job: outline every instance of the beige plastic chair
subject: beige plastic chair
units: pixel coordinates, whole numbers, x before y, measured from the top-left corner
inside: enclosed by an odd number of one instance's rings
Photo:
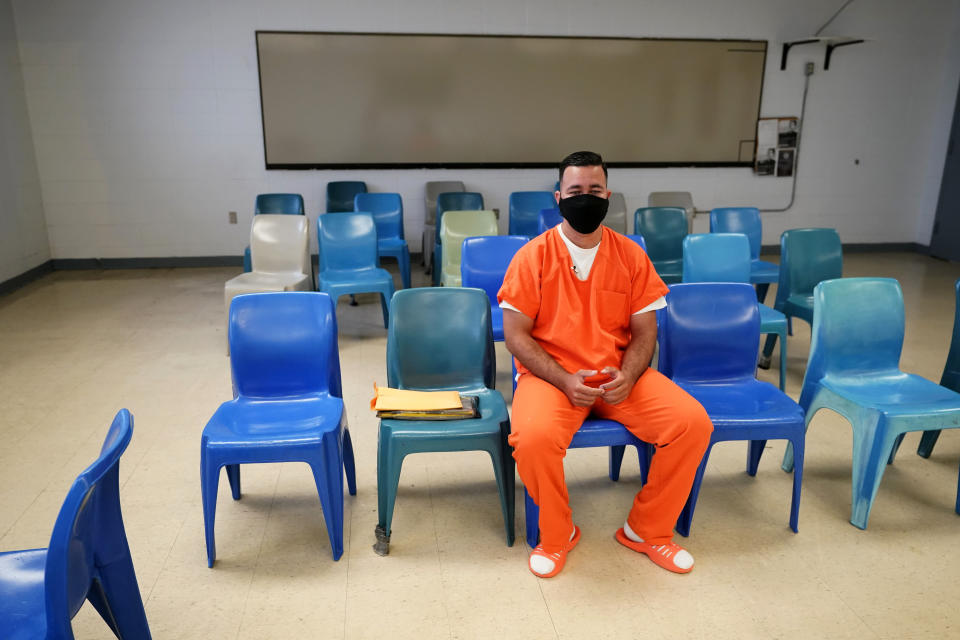
[[[238,276],[226,282],[224,290],[224,300],[228,317],[231,301],[235,296],[251,293],[293,291],[308,291],[313,289],[308,249],[308,237],[309,221],[307,216],[272,214],[260,214],[253,217],[250,243],[251,249],[252,271]]]
[[[651,192],[648,197],[648,207],[680,207],[686,210],[688,225],[688,232],[692,232],[694,223],[695,209],[693,203],[691,192]]]
[[[462,243],[465,238],[476,236],[498,236],[498,226],[495,213],[489,209],[484,211],[445,211],[441,221],[442,270],[441,275],[441,285],[451,287],[461,287],[461,272],[460,267]]]
[[[620,192],[612,192],[609,198],[608,212],[604,220],[604,225],[622,234],[627,234],[627,209],[624,194]]]
[[[425,212],[424,229],[422,235],[422,263],[429,273],[433,257],[433,251],[436,240],[436,218],[437,198],[440,193],[451,192],[462,192],[466,190],[462,181],[431,181],[426,183],[425,190]]]

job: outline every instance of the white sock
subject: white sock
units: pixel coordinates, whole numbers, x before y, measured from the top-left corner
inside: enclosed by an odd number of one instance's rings
[[[635,542],[644,542],[644,540],[637,535],[632,529],[627,522],[625,522],[623,528],[625,534],[627,538]]]
[[[686,550],[681,548],[672,559],[674,565],[682,569],[688,569],[694,565],[694,560],[691,554]],[[630,528],[629,523],[625,522],[623,529],[627,538],[635,542],[645,542]],[[656,545],[655,549],[663,545]]]
[[[557,564],[549,556],[531,555],[529,559],[529,566],[536,574],[544,575],[552,572]],[[576,533],[575,527],[570,536],[570,540],[572,541]]]

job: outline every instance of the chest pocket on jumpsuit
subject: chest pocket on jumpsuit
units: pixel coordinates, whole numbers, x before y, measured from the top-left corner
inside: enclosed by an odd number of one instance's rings
[[[597,310],[597,315],[601,328],[610,333],[622,332],[628,325],[628,297],[626,293],[604,289],[597,289],[595,302]]]

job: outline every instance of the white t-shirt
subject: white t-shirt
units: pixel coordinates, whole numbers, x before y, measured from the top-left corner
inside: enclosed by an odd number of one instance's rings
[[[573,270],[579,281],[585,281],[588,277],[601,243],[593,247],[585,249],[578,246],[565,236],[561,225],[557,225],[556,229],[567,248],[570,254],[573,265]],[[634,315],[656,310],[666,306],[665,296],[660,298],[633,314]],[[500,303],[500,308],[521,312],[514,306],[505,300]]]

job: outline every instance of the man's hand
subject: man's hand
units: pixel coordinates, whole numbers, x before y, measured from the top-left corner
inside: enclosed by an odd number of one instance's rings
[[[597,375],[597,371],[593,370],[580,370],[575,373],[567,375],[561,388],[572,404],[576,406],[587,407],[592,406],[597,399],[605,395],[605,391],[600,388],[591,387],[584,384],[584,380],[589,377]]]
[[[603,394],[603,400],[609,404],[618,404],[628,397],[636,380],[631,380],[620,370],[612,366],[608,366],[600,371],[609,376],[611,381],[600,385],[599,388]]]

